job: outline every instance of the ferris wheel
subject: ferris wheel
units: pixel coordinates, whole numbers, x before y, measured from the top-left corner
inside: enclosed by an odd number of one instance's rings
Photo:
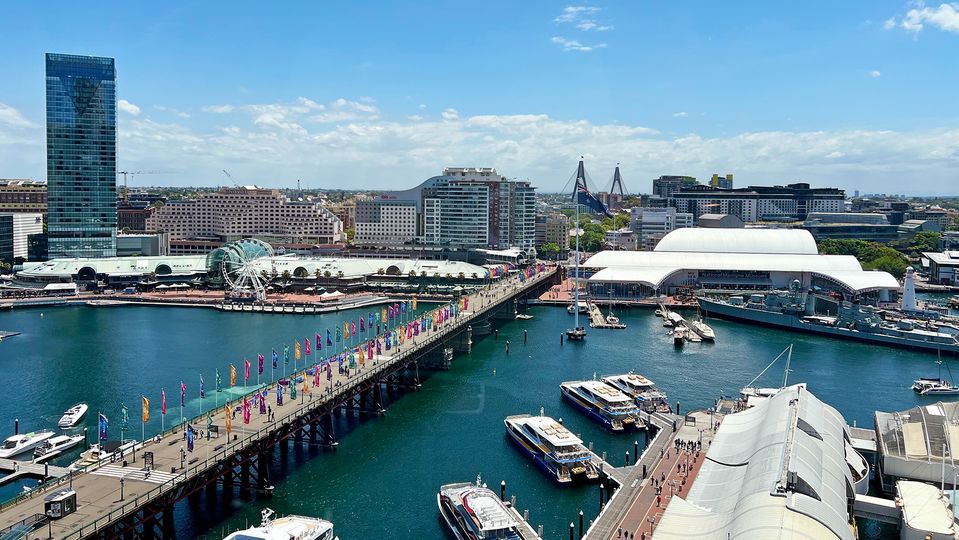
[[[232,296],[243,298],[254,298],[260,302],[266,299],[266,288],[270,279],[268,275],[264,275],[263,265],[256,263],[258,259],[274,257],[274,251],[270,244],[254,238],[248,238],[233,242],[221,248],[223,252],[219,262],[220,270],[225,285],[229,287]]]

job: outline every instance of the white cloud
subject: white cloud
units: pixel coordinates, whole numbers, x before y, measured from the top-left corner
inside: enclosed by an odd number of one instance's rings
[[[441,115],[443,119],[449,121],[456,120],[459,118],[458,111],[452,108],[448,108],[442,112]]]
[[[184,111],[179,110],[175,108],[159,105],[155,105],[154,109],[172,114],[180,118],[190,118],[191,116],[190,114]]]
[[[585,21],[576,25],[577,28],[583,31],[595,31],[602,32],[614,30],[614,26],[610,25],[601,25],[593,21]]]
[[[685,118],[689,116],[688,112],[684,111],[679,111],[681,112],[674,112],[672,116],[676,118]]]
[[[28,119],[16,109],[3,103],[0,103],[0,124],[14,128],[34,128],[39,126]]]
[[[554,18],[554,22],[563,23],[573,23],[592,16],[600,12],[601,8],[593,6],[566,6],[560,15]]]
[[[232,105],[214,105],[210,106],[205,106],[200,109],[204,112],[218,114],[224,114],[229,113],[234,111],[235,107]]]
[[[912,3],[913,7],[897,22],[894,16],[885,21],[884,28],[891,29],[897,26],[909,32],[918,33],[923,30],[925,25],[929,24],[943,31],[955,33],[959,33],[959,3],[942,3],[935,7],[926,6],[922,0]]]
[[[576,40],[568,39],[556,36],[551,38],[551,42],[560,46],[565,51],[589,52],[597,49],[604,48],[608,45],[605,43],[600,43],[592,45],[584,44]]]
[[[425,118],[419,115],[411,115],[406,118],[411,121],[416,122],[422,121]]]
[[[877,78],[881,77],[881,72],[878,70],[872,70],[869,72],[869,76],[873,78]]]
[[[316,122],[340,122],[362,120],[374,120],[379,118],[380,112],[378,108],[370,103],[374,101],[370,98],[364,99],[360,97],[360,101],[352,101],[340,98],[326,106],[320,105],[320,110],[325,111],[309,117],[309,120]]]
[[[425,104],[419,104],[418,107],[420,109],[426,109],[427,107],[427,105]]]
[[[138,116],[141,111],[140,107],[124,99],[119,99],[117,102],[117,106],[120,111],[134,116]]]

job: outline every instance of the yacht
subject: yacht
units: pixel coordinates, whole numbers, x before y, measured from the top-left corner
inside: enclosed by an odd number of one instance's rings
[[[14,435],[7,438],[0,447],[0,458],[10,458],[32,450],[54,435],[54,431],[45,430],[41,431]]]
[[[567,310],[569,314],[574,314],[576,310],[576,306],[578,306],[578,312],[582,314],[588,313],[589,311],[588,303],[584,301],[580,301],[575,304],[571,304],[567,306]]]
[[[585,381],[572,381],[561,383],[560,386],[563,396],[575,406],[586,413],[590,417],[614,431],[622,431],[629,428],[642,428],[646,426],[639,417],[640,410],[632,397],[618,389],[601,381],[593,380]]]
[[[274,519],[274,512],[270,509],[263,509],[261,513],[261,525],[234,532],[223,539],[224,540],[338,540],[333,534],[333,523],[317,518],[293,515]]]
[[[458,540],[500,539],[519,540],[538,540],[538,537],[524,536],[517,514],[491,490],[484,486],[478,476],[476,484],[466,483],[444,484],[437,495],[437,502],[440,513],[448,528]]]
[[[607,376],[600,379],[605,383],[631,396],[642,411],[649,413],[656,412],[672,412],[665,393],[657,389],[654,383],[644,376],[632,373]]]
[[[45,441],[34,449],[34,461],[38,463],[49,460],[59,455],[65,451],[76,446],[85,440],[85,435],[57,435]]]
[[[86,413],[88,408],[87,404],[83,403],[79,403],[65,411],[58,423],[59,428],[69,428],[75,426],[83,417]]]
[[[576,479],[594,480],[599,478],[598,470],[592,462],[590,453],[579,438],[553,419],[542,415],[535,416],[525,415],[508,416],[504,421],[507,432],[516,445],[545,472],[559,483],[567,484]]]
[[[922,395],[959,395],[959,387],[955,386],[950,380],[943,379],[941,374],[942,366],[942,360],[936,360],[939,367],[939,377],[935,378],[922,378],[915,380],[912,389]],[[948,365],[946,366],[950,379],[952,378],[951,371]]]
[[[80,458],[68,467],[73,470],[80,470],[90,466],[98,465],[101,461],[117,457],[122,458],[124,454],[133,449],[138,442],[134,440],[122,441],[102,441],[98,444],[95,444],[80,454]]]
[[[688,331],[685,326],[676,326],[672,332],[674,346],[678,347],[682,347],[685,343],[686,339],[686,335]]]
[[[694,332],[703,340],[709,342],[713,342],[715,339],[715,334],[711,327],[700,319],[689,321],[688,326]]]

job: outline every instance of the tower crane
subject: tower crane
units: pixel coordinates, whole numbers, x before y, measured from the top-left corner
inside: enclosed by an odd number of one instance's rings
[[[151,174],[162,174],[162,171],[117,171],[117,174],[122,174],[124,178],[123,185],[123,195],[122,199],[125,203],[128,198],[128,175],[132,177],[136,175]]]

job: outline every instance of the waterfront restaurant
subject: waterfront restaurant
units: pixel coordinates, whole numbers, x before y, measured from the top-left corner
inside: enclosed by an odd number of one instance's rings
[[[652,252],[624,251],[601,251],[583,262],[591,296],[598,300],[629,301],[674,294],[685,288],[716,294],[786,289],[796,279],[804,288],[825,294],[836,293],[847,299],[870,304],[895,301],[901,286],[891,274],[878,271],[865,271],[855,257],[843,255],[821,255],[809,231],[794,229],[723,229],[685,228],[668,233]]]

